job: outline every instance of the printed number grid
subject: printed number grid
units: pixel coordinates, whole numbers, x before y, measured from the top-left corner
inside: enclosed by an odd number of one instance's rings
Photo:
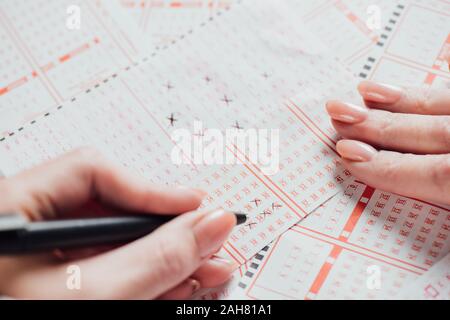
[[[377,45],[364,59],[364,69],[361,73],[361,77],[377,81],[386,82],[402,86],[447,87],[450,77],[444,55],[450,46],[450,5],[447,1],[433,0],[429,1],[417,0],[403,2],[396,7],[392,16],[383,30],[386,36]]]
[[[111,9],[113,3],[101,1],[71,1],[67,0],[35,1],[31,2],[23,1],[5,1],[0,4],[0,34],[2,45],[0,53],[0,108],[2,115],[0,122],[0,135],[4,135],[17,128],[21,124],[32,119],[109,75],[118,68],[127,65],[145,51],[137,40],[138,30],[134,30],[126,18],[115,18],[121,9]],[[74,4],[80,7],[80,30],[70,30],[65,22],[69,17],[65,10]]]
[[[260,2],[256,10],[249,0],[229,12],[218,15],[195,32],[143,62],[139,63],[87,90],[48,115],[2,141],[1,148],[5,150],[5,171],[10,174],[79,146],[87,144],[96,146],[107,155],[156,182],[192,184],[212,191],[204,204],[210,207],[225,206],[239,209],[250,204],[255,206],[248,223],[236,229],[225,246],[222,253],[242,264],[265,245],[339,191],[340,185],[351,177],[337,164],[335,152],[320,132],[312,130],[290,112],[283,102],[288,95],[303,87],[308,94],[305,98],[311,100],[314,92],[324,91],[331,96],[338,96],[336,82],[342,86],[353,86],[347,73],[332,59],[327,58],[322,46],[309,35],[294,18],[283,14],[269,1]],[[225,130],[237,122],[245,128],[281,128],[280,149],[281,170],[273,176],[266,176],[256,164],[250,163],[240,166],[198,168],[197,164],[173,166],[170,155],[175,143],[171,139],[171,131],[181,127],[189,128],[195,120],[201,120],[206,126]],[[240,161],[245,162],[245,152],[237,146],[227,145],[227,152],[232,152]],[[269,15],[273,20],[269,26],[266,20]],[[256,208],[255,198],[261,200]],[[301,97],[297,99],[298,106],[302,103]],[[293,161],[301,157],[303,162]]]
[[[298,299],[354,299],[395,298],[413,280],[424,273],[450,250],[448,239],[450,231],[450,210],[422,202],[380,191],[356,182],[349,185],[344,193],[330,200],[275,241],[270,252],[266,254],[257,272],[242,282],[246,298],[263,299],[283,299],[287,298]],[[370,272],[376,269],[381,278],[379,288],[372,287]]]

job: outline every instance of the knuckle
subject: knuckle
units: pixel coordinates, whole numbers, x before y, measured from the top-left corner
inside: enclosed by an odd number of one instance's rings
[[[390,113],[386,113],[381,117],[379,117],[379,122],[377,130],[377,139],[379,144],[383,146],[385,146],[396,137],[396,123],[397,125],[396,117],[394,114]]]
[[[448,194],[450,190],[450,157],[448,156],[442,156],[442,159],[438,160],[437,164],[433,166],[432,165],[431,174],[432,181],[443,193],[444,194]]]
[[[184,241],[176,241],[171,238],[161,242],[157,250],[157,257],[161,267],[159,274],[162,278],[168,277],[172,277],[176,275],[180,275],[184,273],[189,265],[190,261],[194,259],[194,252],[188,242]]]
[[[445,149],[446,152],[450,151],[450,117],[448,116],[444,116],[436,118],[436,124],[434,128],[436,137],[440,142]]]
[[[430,108],[431,90],[422,88],[421,89],[415,88],[411,88],[407,89],[407,95],[409,98],[413,103],[416,111],[420,114],[427,114],[430,112]]]
[[[17,192],[19,188],[17,188],[15,182],[14,183],[15,178],[0,178],[0,193],[2,196],[2,201],[0,201],[0,211],[2,211],[6,212],[6,211],[14,209],[13,206],[12,202],[17,198],[16,193]]]
[[[87,146],[85,147],[81,147],[75,150],[73,153],[74,158],[76,163],[82,168],[87,168],[89,169],[94,168],[102,163],[103,157],[102,153],[95,148],[93,147]]]
[[[89,160],[96,159],[100,157],[101,157],[101,152],[96,149],[96,148],[89,146],[85,146],[79,148],[74,151],[75,155],[80,159],[85,160]]]
[[[380,176],[387,180],[391,180],[395,181],[399,171],[398,169],[399,163],[402,163],[401,159],[402,155],[400,154],[396,154],[390,153],[389,156],[383,156],[385,153],[385,151],[380,151],[379,154],[379,159],[380,163],[377,167],[380,172]]]

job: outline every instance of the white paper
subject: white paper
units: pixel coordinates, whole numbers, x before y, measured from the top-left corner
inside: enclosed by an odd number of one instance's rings
[[[181,36],[177,42],[83,92],[21,130],[14,132],[0,143],[2,154],[0,166],[9,175],[82,145],[93,145],[111,158],[156,183],[192,185],[210,191],[203,207],[212,208],[222,206],[226,209],[240,210],[250,214],[249,222],[233,231],[221,254],[243,264],[263,247],[339,191],[340,185],[351,177],[336,161],[337,155],[333,145],[324,133],[314,128],[305,114],[311,112],[325,115],[324,101],[331,97],[357,102],[358,98],[352,89],[355,85],[352,76],[331,57],[320,43],[306,31],[302,24],[283,7],[271,1],[254,1],[238,4],[197,28],[193,33]],[[246,150],[240,149],[229,143],[223,146],[224,153],[235,155],[238,161],[237,165],[199,165],[190,154],[186,155],[188,164],[174,165],[172,155],[174,149],[173,132],[178,129],[188,130],[194,139],[202,139],[199,131],[211,129],[226,130],[238,125],[244,129],[252,128],[269,130],[278,129],[280,133],[280,169],[276,174],[266,175],[263,166],[245,159]],[[203,130],[193,128],[195,121],[201,121]]]
[[[398,299],[425,300],[450,300],[450,254],[447,255],[421,276],[397,296]]]
[[[16,0],[0,2],[0,39],[1,44],[0,59],[0,136],[7,134],[59,104],[112,74],[116,69],[126,66],[146,52],[148,47],[140,39],[140,34],[133,21],[122,14],[122,9],[112,1],[68,0],[53,0],[45,1],[45,5],[38,1]]]
[[[244,286],[238,287],[232,297],[239,298],[266,299],[393,299],[413,281],[423,274],[433,274],[433,268],[428,269],[449,252],[450,246],[448,239],[450,232],[450,211],[446,208],[376,190],[356,182],[349,186],[344,194],[336,196],[276,240],[268,252],[264,253],[252,276],[243,279]]]

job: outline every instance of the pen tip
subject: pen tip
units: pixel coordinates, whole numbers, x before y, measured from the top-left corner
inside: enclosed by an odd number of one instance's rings
[[[240,225],[246,222],[247,220],[247,215],[241,212],[235,212],[235,214],[237,221],[237,225]]]

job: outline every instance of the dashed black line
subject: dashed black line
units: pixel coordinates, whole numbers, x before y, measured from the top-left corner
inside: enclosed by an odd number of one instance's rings
[[[383,48],[392,35],[394,27],[400,19],[405,7],[403,4],[398,4],[392,13],[392,17],[388,21],[387,25],[385,25],[378,41],[376,45],[381,48]],[[367,58],[358,76],[363,79],[367,78],[375,65],[377,59],[371,55],[367,57]]]
[[[270,248],[270,244],[266,246],[251,259],[249,263],[249,267],[240,280],[238,284],[238,287],[245,290],[259,269]]]
[[[12,136],[18,131],[22,131],[26,128],[24,126],[10,132],[6,134],[8,135],[0,137],[0,142],[5,141],[8,136]],[[162,49],[158,46],[154,47],[156,51],[151,53],[150,57],[155,57],[158,51],[167,49],[168,47],[166,44]],[[106,78],[100,82],[107,83],[110,79],[118,78],[118,73],[114,73]],[[135,61],[130,65],[126,66],[124,70],[127,71],[131,70],[131,67],[135,67],[139,65],[140,61]],[[141,58],[141,62],[145,63],[145,62],[149,61],[149,57],[148,56]],[[84,91],[85,95],[91,93],[93,88],[89,88]],[[186,38],[186,33],[179,36],[180,41]],[[29,125],[35,124],[38,119],[35,119],[31,121],[30,120]],[[229,5],[222,9],[225,11],[229,11],[231,7]],[[56,107],[55,111],[63,108],[63,104]],[[69,102],[75,102],[77,98],[73,96]],[[94,88],[100,88],[100,83],[94,84]],[[187,31],[187,34],[191,34],[195,31],[191,29]],[[235,5],[242,4],[242,0],[238,0]],[[52,113],[48,112],[42,117],[47,117]],[[203,22],[200,25],[201,28],[207,24]],[[209,22],[215,20],[210,17],[207,21]],[[223,13],[218,10],[217,15],[221,15]],[[176,41],[172,41],[172,45],[176,44]]]

